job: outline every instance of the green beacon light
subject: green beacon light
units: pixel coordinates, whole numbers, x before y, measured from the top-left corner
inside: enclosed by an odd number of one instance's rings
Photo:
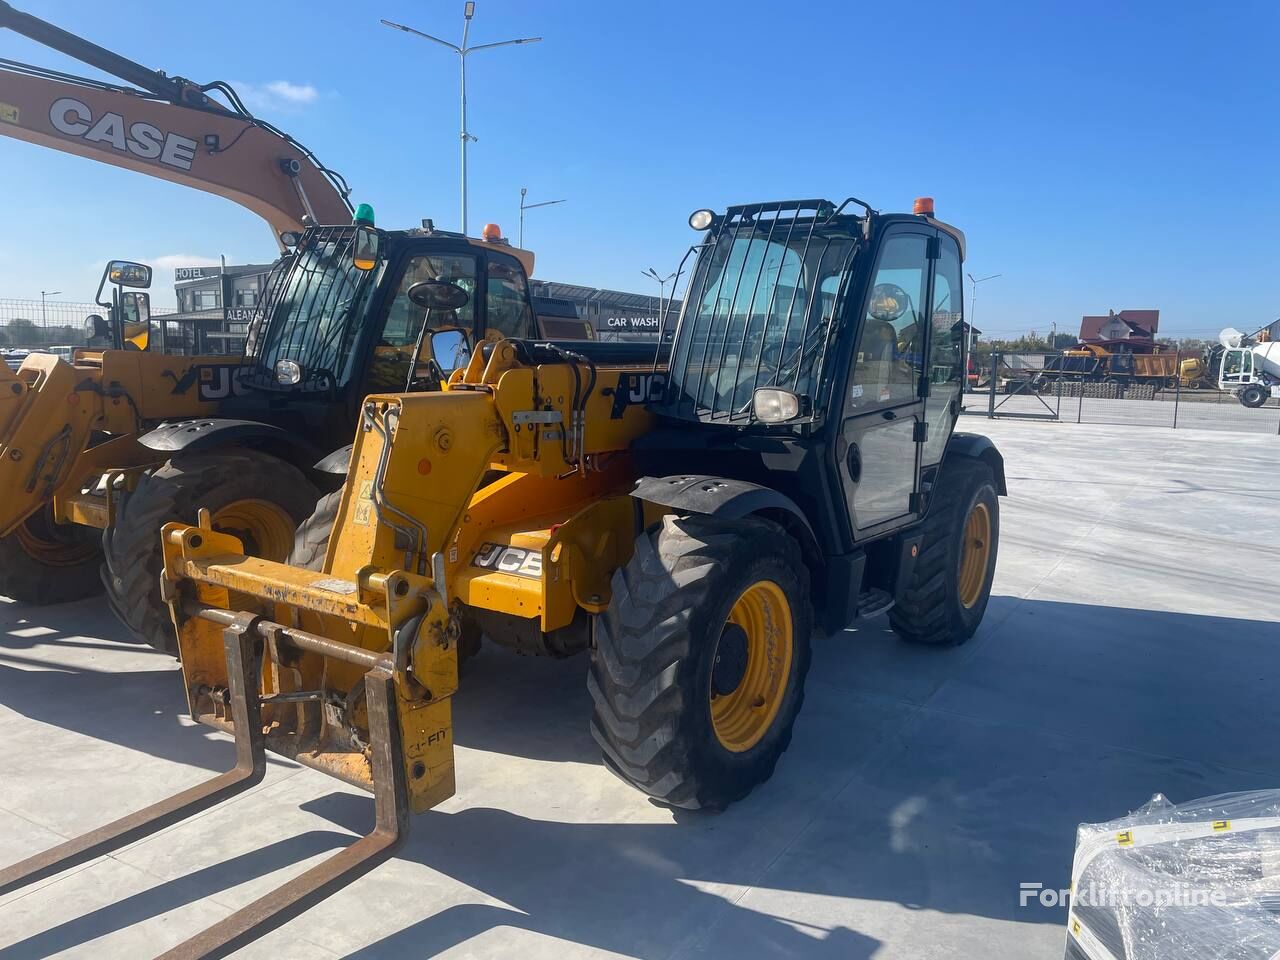
[[[375,218],[374,211],[371,205],[367,203],[362,203],[358,205],[355,213],[353,222],[358,225],[374,226],[375,222]]]

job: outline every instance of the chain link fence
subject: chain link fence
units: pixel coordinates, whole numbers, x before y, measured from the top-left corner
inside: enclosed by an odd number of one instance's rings
[[[1183,428],[1280,434],[1280,400],[1268,399],[1261,407],[1244,407],[1233,390],[1221,390],[1217,383],[1218,372],[1205,366],[1201,357],[1174,352],[1157,355],[1125,355],[1119,362],[1058,352],[1012,354],[997,352],[974,357],[964,413],[992,418],[1034,419],[1130,425],[1174,429]],[[1183,369],[1183,360],[1201,361],[1201,373]]]
[[[0,298],[0,354],[11,368],[16,368],[26,354],[32,351],[67,350],[85,346],[85,318],[92,314],[105,315],[106,309],[94,303],[65,301]],[[171,308],[152,308],[152,317],[171,316],[175,311]]]

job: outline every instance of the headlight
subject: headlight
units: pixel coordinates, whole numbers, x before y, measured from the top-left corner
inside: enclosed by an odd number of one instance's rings
[[[275,364],[274,371],[277,382],[283,385],[296,385],[302,380],[302,368],[296,361],[288,359],[282,359]]]
[[[700,209],[691,214],[689,218],[689,224],[694,230],[703,231],[707,229],[711,226],[714,219],[714,212],[708,209]]]
[[[757,388],[753,395],[753,409],[757,420],[768,423],[778,423],[788,421],[800,415],[801,405],[800,398],[790,391],[777,388]]]

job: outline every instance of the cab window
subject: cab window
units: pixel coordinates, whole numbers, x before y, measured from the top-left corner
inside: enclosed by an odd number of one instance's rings
[[[927,237],[917,234],[898,234],[884,243],[864,313],[849,391],[850,407],[855,411],[880,405],[910,402],[916,398],[924,360],[927,259]]]
[[[505,338],[520,338],[534,335],[533,321],[526,276],[518,261],[505,256],[490,254],[487,271],[487,308],[485,338],[491,340]]]
[[[477,270],[476,256],[462,254],[437,254],[411,257],[403,273],[388,311],[382,334],[376,346],[368,380],[368,393],[403,390],[408,381],[414,348],[422,333],[424,322],[430,330],[461,328],[470,336],[474,328]],[[468,302],[459,308],[448,310],[436,309],[428,310],[409,300],[408,291],[416,283],[429,280],[452,283],[469,293]]]

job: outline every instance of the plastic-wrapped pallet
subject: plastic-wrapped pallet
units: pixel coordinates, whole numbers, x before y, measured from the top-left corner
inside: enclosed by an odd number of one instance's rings
[[[1176,805],[1158,794],[1139,811],[1107,823],[1080,825],[1077,836],[1065,957],[1074,960],[1280,960],[1280,790],[1276,790],[1223,795]]]

